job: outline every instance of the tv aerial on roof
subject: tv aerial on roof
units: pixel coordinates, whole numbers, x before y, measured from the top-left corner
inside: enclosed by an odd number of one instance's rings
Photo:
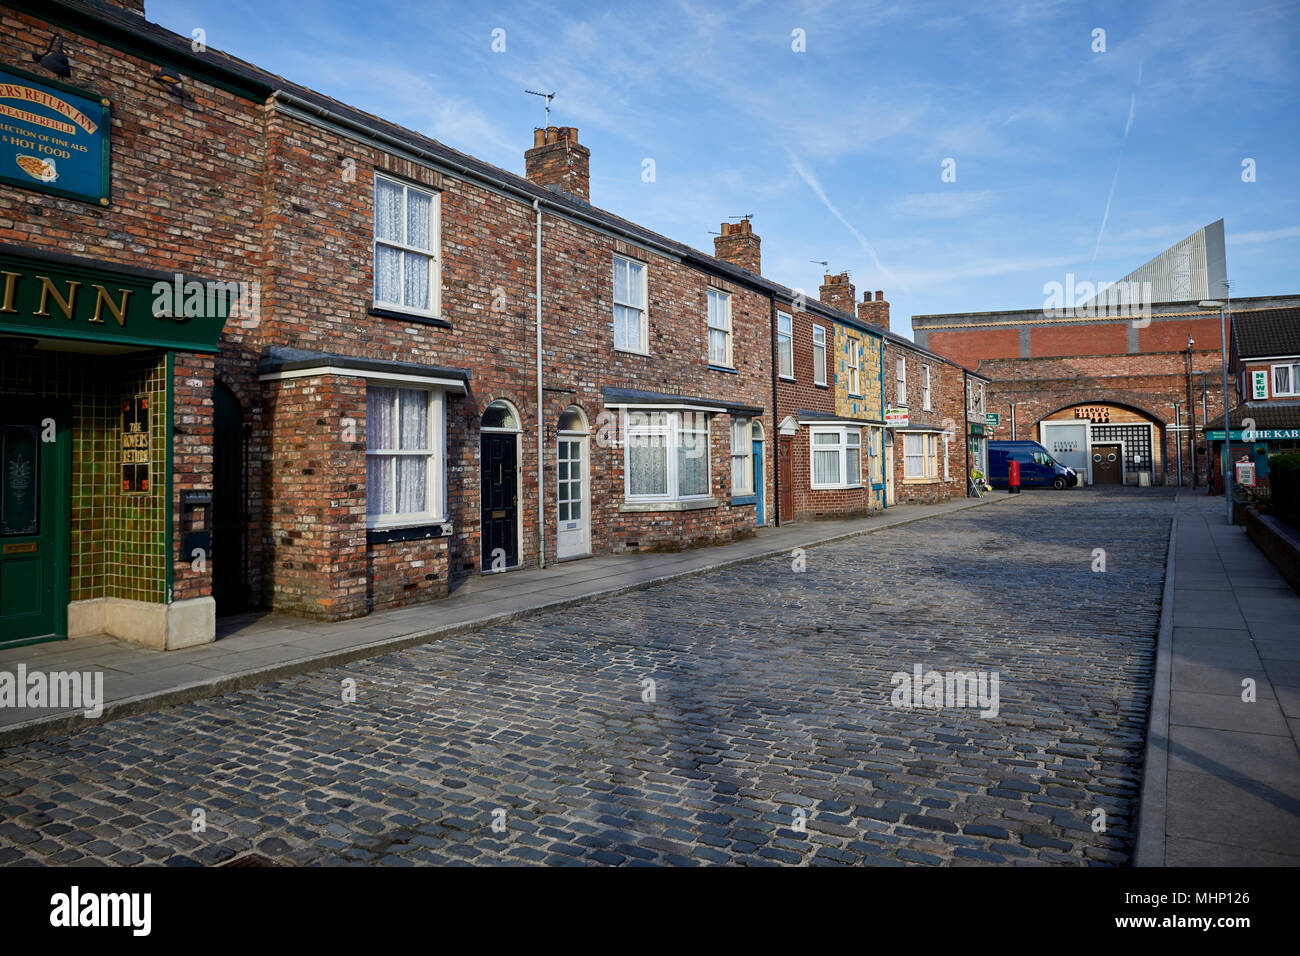
[[[523,92],[536,96],[543,97],[545,102],[545,119],[544,128],[549,128],[549,112],[551,100],[556,96],[556,92],[545,92],[529,90]]]

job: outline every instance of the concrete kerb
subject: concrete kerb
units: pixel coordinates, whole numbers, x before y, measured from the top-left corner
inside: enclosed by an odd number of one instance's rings
[[[1166,852],[1166,812],[1168,797],[1168,775],[1171,695],[1172,651],[1174,600],[1179,492],[1175,493],[1169,540],[1148,725],[1141,791],[1138,808],[1137,833],[1133,864],[1137,867],[1164,867]]]
[[[0,749],[171,706],[235,692],[301,674],[371,658],[471,632],[523,619],[543,612],[567,608],[604,597],[641,590],[676,579],[747,564],[789,553],[792,547],[813,548],[1001,501],[1025,497],[993,494],[985,498],[968,499],[959,507],[953,507],[931,514],[920,514],[901,520],[741,556],[725,558],[701,566],[667,572],[651,579],[620,585],[463,622],[418,630],[410,633],[233,674],[105,703],[100,717],[88,718],[78,711],[35,718],[0,729]]]

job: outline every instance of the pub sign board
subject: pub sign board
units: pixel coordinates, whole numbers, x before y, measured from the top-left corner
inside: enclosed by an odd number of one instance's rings
[[[146,395],[123,400],[120,439],[120,450],[122,479],[121,490],[124,495],[149,494],[150,453],[149,401]]]
[[[104,206],[110,205],[110,101],[95,94],[51,81],[0,64],[0,180],[22,188]]]

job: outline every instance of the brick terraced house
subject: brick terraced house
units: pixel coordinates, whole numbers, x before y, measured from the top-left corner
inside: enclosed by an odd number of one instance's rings
[[[853,314],[853,287],[828,280],[819,302],[764,278],[750,223],[726,224],[712,257],[591,205],[588,150],[572,127],[537,129],[520,177],[312,91],[151,24],[132,0],[10,0],[0,47],[0,338],[0,427],[0,645],[103,632],[160,649],[212,641],[217,615],[262,607],[330,620],[440,598],[455,578],[605,553],[728,542],[785,519],[870,513],[887,505],[889,448],[882,417],[886,333]]]
[[[1257,488],[1269,489],[1269,455],[1300,451],[1300,306],[1232,313],[1229,350],[1235,394],[1231,393],[1229,465],[1242,461],[1254,462]],[[1206,423],[1212,461],[1211,484],[1216,491],[1222,491],[1221,455],[1225,435],[1222,413]],[[1229,472],[1235,482],[1235,466]]]

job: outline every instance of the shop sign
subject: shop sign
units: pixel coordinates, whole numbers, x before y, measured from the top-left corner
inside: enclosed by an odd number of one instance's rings
[[[1084,406],[1074,408],[1074,419],[1085,419],[1093,423],[1105,424],[1110,422],[1110,408],[1102,406]]]
[[[1268,375],[1267,370],[1254,370],[1252,373],[1252,400],[1266,400],[1268,397]]]
[[[985,425],[989,428],[995,428],[999,426],[1000,422],[1000,413],[985,413]]]
[[[909,411],[906,409],[886,408],[885,413],[885,424],[887,428],[906,428],[909,424]]]
[[[129,346],[150,347],[213,353],[228,316],[243,301],[240,283],[186,281],[179,274],[166,281],[0,251],[0,331],[32,336],[99,341]]]
[[[985,429],[984,425],[974,424],[969,425],[969,433],[973,436],[983,436],[985,433]]]
[[[1274,429],[1254,430],[1251,434],[1251,440],[1300,440],[1300,428],[1292,428],[1290,429]],[[1221,429],[1207,431],[1206,436],[1209,441],[1223,441],[1224,433]],[[1231,433],[1231,440],[1236,441],[1243,440],[1243,434],[1241,430],[1234,429]]]
[[[22,188],[105,206],[109,205],[110,169],[110,102],[103,97],[0,65],[0,180]]]
[[[145,395],[123,400],[120,436],[121,489],[124,494],[148,494],[150,489],[149,475],[150,461],[149,400]]]

